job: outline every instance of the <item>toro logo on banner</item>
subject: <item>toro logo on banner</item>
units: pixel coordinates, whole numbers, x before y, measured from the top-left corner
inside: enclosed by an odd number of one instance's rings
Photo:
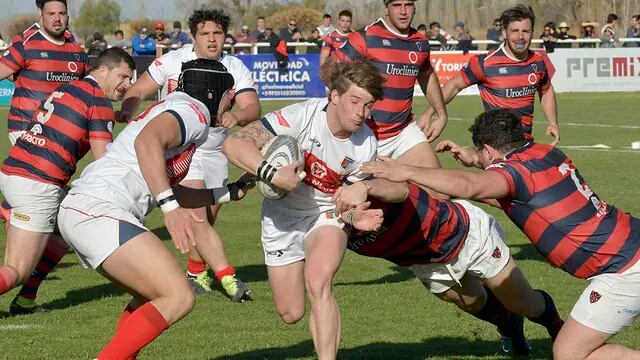
[[[470,58],[475,55],[469,54],[457,54],[445,53],[431,52],[431,63],[441,85],[443,85],[452,78],[456,76],[460,71],[468,62]]]

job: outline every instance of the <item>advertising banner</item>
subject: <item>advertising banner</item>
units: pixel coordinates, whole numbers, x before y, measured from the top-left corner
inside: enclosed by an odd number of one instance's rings
[[[13,82],[7,80],[3,80],[1,81],[0,82],[0,106],[9,106],[14,92],[14,87],[15,89]]]
[[[463,54],[460,52],[431,52],[430,57],[432,66],[437,76],[441,86],[442,86],[453,77],[455,77],[474,54]],[[479,94],[478,87],[475,85],[467,88],[460,92],[459,95],[475,95]],[[418,85],[416,83],[414,94],[416,96],[423,96],[423,93]]]

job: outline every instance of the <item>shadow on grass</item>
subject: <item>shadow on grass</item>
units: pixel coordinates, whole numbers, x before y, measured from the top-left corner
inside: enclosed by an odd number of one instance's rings
[[[512,358],[501,354],[501,345],[499,341],[475,340],[459,337],[440,336],[426,339],[418,343],[395,343],[377,342],[353,348],[341,348],[338,354],[338,359],[423,359],[431,357],[440,357],[450,359],[454,359],[471,357],[476,358],[491,358],[508,359]],[[214,360],[270,359],[293,359],[311,357],[315,356],[312,340],[308,340],[288,347],[260,349],[209,359]],[[528,359],[551,359],[551,340],[531,340],[532,352]]]
[[[47,303],[41,304],[42,307],[48,310],[64,309],[107,297],[119,296],[125,293],[124,291],[110,283],[106,283],[81,289],[75,289],[67,292],[64,298],[57,299]]]
[[[529,244],[520,244],[516,245],[508,245],[511,251],[511,255],[516,261],[523,260],[535,260],[545,262],[544,257],[535,249],[533,245]]]
[[[334,284],[335,286],[358,285],[370,285],[390,283],[398,283],[408,281],[414,279],[415,275],[409,270],[405,268],[398,266],[391,266],[390,269],[396,272],[386,275],[378,279],[373,280],[350,282],[337,282]]]

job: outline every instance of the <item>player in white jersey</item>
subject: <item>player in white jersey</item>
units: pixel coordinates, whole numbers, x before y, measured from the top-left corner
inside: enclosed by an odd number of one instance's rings
[[[370,115],[373,103],[382,97],[384,80],[373,65],[362,62],[340,64],[333,68],[331,75],[329,99],[315,99],[292,105],[267,115],[260,121],[248,125],[229,137],[223,145],[223,151],[234,164],[253,174],[273,172],[272,166],[265,161],[259,150],[269,140],[277,135],[292,135],[304,151],[306,178],[281,200],[264,200],[262,208],[262,241],[271,289],[276,308],[283,322],[292,324],[303,318],[305,311],[305,288],[311,303],[311,333],[319,359],[335,359],[340,338],[340,318],[337,303],[332,292],[332,280],[342,260],[347,241],[344,223],[333,212],[332,196],[343,184],[359,182],[367,176],[358,170],[363,162],[376,157],[377,142],[372,131],[364,122]],[[268,176],[257,176],[267,182]],[[366,189],[364,182],[359,188]]]
[[[143,225],[145,216],[158,204],[163,212],[165,225],[176,247],[185,254],[195,243],[192,224],[204,221],[180,206],[196,207],[241,197],[242,193],[236,185],[214,191],[200,190],[200,195],[177,199],[171,188],[186,175],[195,149],[206,141],[212,112],[216,114],[224,91],[232,86],[232,77],[218,61],[199,59],[184,64],[179,88],[164,101],[152,106],[134,121],[127,125],[102,157],[86,167],[79,179],[72,183],[73,187],[61,204],[58,216],[58,224],[62,234],[84,263],[96,269],[115,284],[121,286],[134,297],[120,318],[116,334],[96,358],[101,359],[126,359],[134,357],[140,349],[153,340],[169,326],[187,314],[194,304],[194,295],[176,259],[153,232],[147,230]]]
[[[178,50],[170,52],[155,60],[148,69],[135,83],[126,94],[121,113],[126,120],[135,112],[140,101],[161,89],[161,98],[164,98],[176,88],[182,63],[199,58],[219,60],[233,76],[235,83],[234,88],[237,111],[226,112],[210,130],[206,143],[198,149],[194,155],[191,168],[182,185],[194,188],[219,187],[227,183],[228,173],[228,163],[220,148],[227,135],[227,129],[237,125],[244,125],[259,118],[261,110],[252,75],[239,58],[223,54],[222,47],[230,19],[223,11],[202,9],[194,12],[188,21],[195,45],[188,45]],[[221,238],[213,228],[204,223],[195,227],[196,237],[201,240],[201,252],[205,251],[211,254],[202,256],[213,260],[208,263],[232,300],[243,301],[250,291],[235,275],[235,271],[226,258]],[[210,293],[210,283],[205,264],[197,251],[190,251],[187,266],[188,270],[187,274],[196,293]],[[219,204],[207,209],[194,210],[200,218],[207,216],[209,223],[213,225],[219,209]]]

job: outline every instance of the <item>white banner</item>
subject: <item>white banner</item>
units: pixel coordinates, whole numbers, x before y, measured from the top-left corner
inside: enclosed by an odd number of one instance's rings
[[[640,91],[640,48],[595,48],[591,49],[582,48],[578,49],[556,49],[554,53],[548,54],[556,69],[552,83],[556,92],[631,92]]]

